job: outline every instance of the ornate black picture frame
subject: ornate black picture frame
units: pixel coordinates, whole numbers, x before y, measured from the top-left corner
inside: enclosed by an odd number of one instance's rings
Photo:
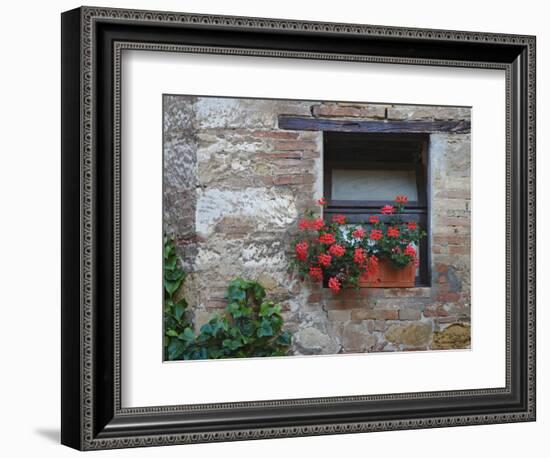
[[[62,444],[82,450],[406,429],[528,421],[535,421],[535,37],[514,35],[266,19],[82,7],[62,14]],[[133,408],[121,407],[120,320],[120,56],[123,49],[295,58],[500,69],[506,72],[507,165],[506,176],[506,382],[505,388],[290,400]]]

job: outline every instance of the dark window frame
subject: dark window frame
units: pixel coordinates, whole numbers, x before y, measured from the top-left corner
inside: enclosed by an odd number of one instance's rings
[[[391,218],[380,214],[380,208],[389,201],[365,200],[332,200],[332,170],[337,169],[364,170],[414,170],[416,175],[418,199],[414,201],[409,201],[403,214],[406,221],[415,221],[427,232],[427,236],[419,243],[420,264],[414,287],[424,287],[431,286],[431,243],[430,220],[429,156],[428,152],[429,140],[429,134],[384,134],[364,133],[354,134],[357,139],[359,135],[367,142],[391,143],[396,141],[405,142],[416,145],[419,149],[418,157],[408,161],[377,160],[357,158],[334,158],[331,152],[335,147],[331,142],[344,142],[348,135],[329,131],[323,131],[323,171],[324,198],[328,201],[324,211],[324,218],[329,221],[334,214],[344,214],[350,223],[365,223],[370,215],[381,215],[381,222],[386,222]]]

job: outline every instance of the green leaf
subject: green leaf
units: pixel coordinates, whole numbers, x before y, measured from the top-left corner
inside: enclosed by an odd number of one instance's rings
[[[208,359],[208,349],[204,347],[202,347],[201,349],[200,347],[198,354],[198,358],[196,359]]]
[[[290,332],[286,331],[285,331],[281,333],[276,340],[276,344],[277,343],[281,345],[288,346],[291,344],[291,336]]]
[[[169,360],[173,360],[182,359],[184,350],[185,350],[185,346],[184,343],[177,339],[172,339],[169,344],[167,348],[168,352],[168,358]]]
[[[174,245],[172,241],[170,240],[166,242],[165,241],[164,252],[164,258],[167,259],[169,258],[174,250]]]
[[[270,322],[266,320],[262,320],[261,324],[257,332],[258,337],[268,337],[273,336],[273,330]]]
[[[176,337],[178,336],[178,332],[173,329],[170,329],[166,331],[166,335],[172,337]]]
[[[183,332],[178,335],[178,339],[188,342],[193,342],[195,339],[195,335],[191,328],[187,327],[188,328],[185,328]]]
[[[240,347],[241,347],[241,343],[240,340],[237,340],[225,339],[222,344],[224,348],[230,349],[230,350],[234,351]]]
[[[244,302],[246,299],[246,291],[241,288],[240,286],[236,285],[232,285],[228,288],[227,295],[228,300],[238,302]]]
[[[238,325],[240,330],[244,336],[245,336],[249,337],[255,334],[255,330],[257,325],[252,321],[250,320],[242,320]]]
[[[213,334],[213,329],[210,323],[205,323],[200,329],[200,333],[203,334]]]
[[[175,269],[177,265],[178,257],[174,255],[169,255],[164,261],[164,269],[167,270],[171,270]]]
[[[240,305],[236,302],[231,302],[226,306],[226,310],[235,318],[237,318],[241,316],[241,314]]]
[[[164,286],[168,294],[171,296],[178,290],[182,283],[182,280],[170,281],[166,279],[164,279]]]
[[[212,359],[218,359],[223,358],[224,354],[225,354],[223,350],[221,349],[211,349],[209,352],[209,358]]]
[[[262,317],[268,317],[271,313],[271,304],[268,302],[263,302],[260,306],[259,316]]]
[[[183,316],[187,309],[187,303],[184,298],[176,303],[174,308],[175,316],[178,321],[181,320],[182,316]]]
[[[266,294],[264,287],[260,284],[256,282],[255,281],[252,285],[252,290],[254,298],[256,302],[260,302],[265,298]]]
[[[172,281],[176,281],[181,280],[185,277],[185,273],[181,269],[177,268],[169,271],[165,271],[164,276],[166,280]]]
[[[282,326],[283,322],[282,318],[280,316],[276,315],[272,315],[270,319],[270,324],[275,332],[279,331]]]
[[[220,320],[216,318],[217,319],[211,320],[212,332],[212,336],[216,336],[222,331],[226,331],[228,327],[228,323],[226,321]]]

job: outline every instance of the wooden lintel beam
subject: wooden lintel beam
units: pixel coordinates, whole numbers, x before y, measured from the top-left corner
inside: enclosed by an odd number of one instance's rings
[[[278,118],[278,125],[280,129],[293,130],[304,130],[308,131],[317,130],[324,131],[347,132],[384,133],[433,133],[437,132],[460,133],[469,133],[471,126],[470,121],[463,120],[455,121],[426,121],[420,120],[416,121],[360,120],[345,120],[325,119],[309,117],[298,117],[294,116],[280,115]]]

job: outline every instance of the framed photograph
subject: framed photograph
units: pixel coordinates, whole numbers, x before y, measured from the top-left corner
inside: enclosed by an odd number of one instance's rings
[[[528,421],[535,421],[535,37],[514,35],[83,7],[62,14],[62,444],[84,450]]]

